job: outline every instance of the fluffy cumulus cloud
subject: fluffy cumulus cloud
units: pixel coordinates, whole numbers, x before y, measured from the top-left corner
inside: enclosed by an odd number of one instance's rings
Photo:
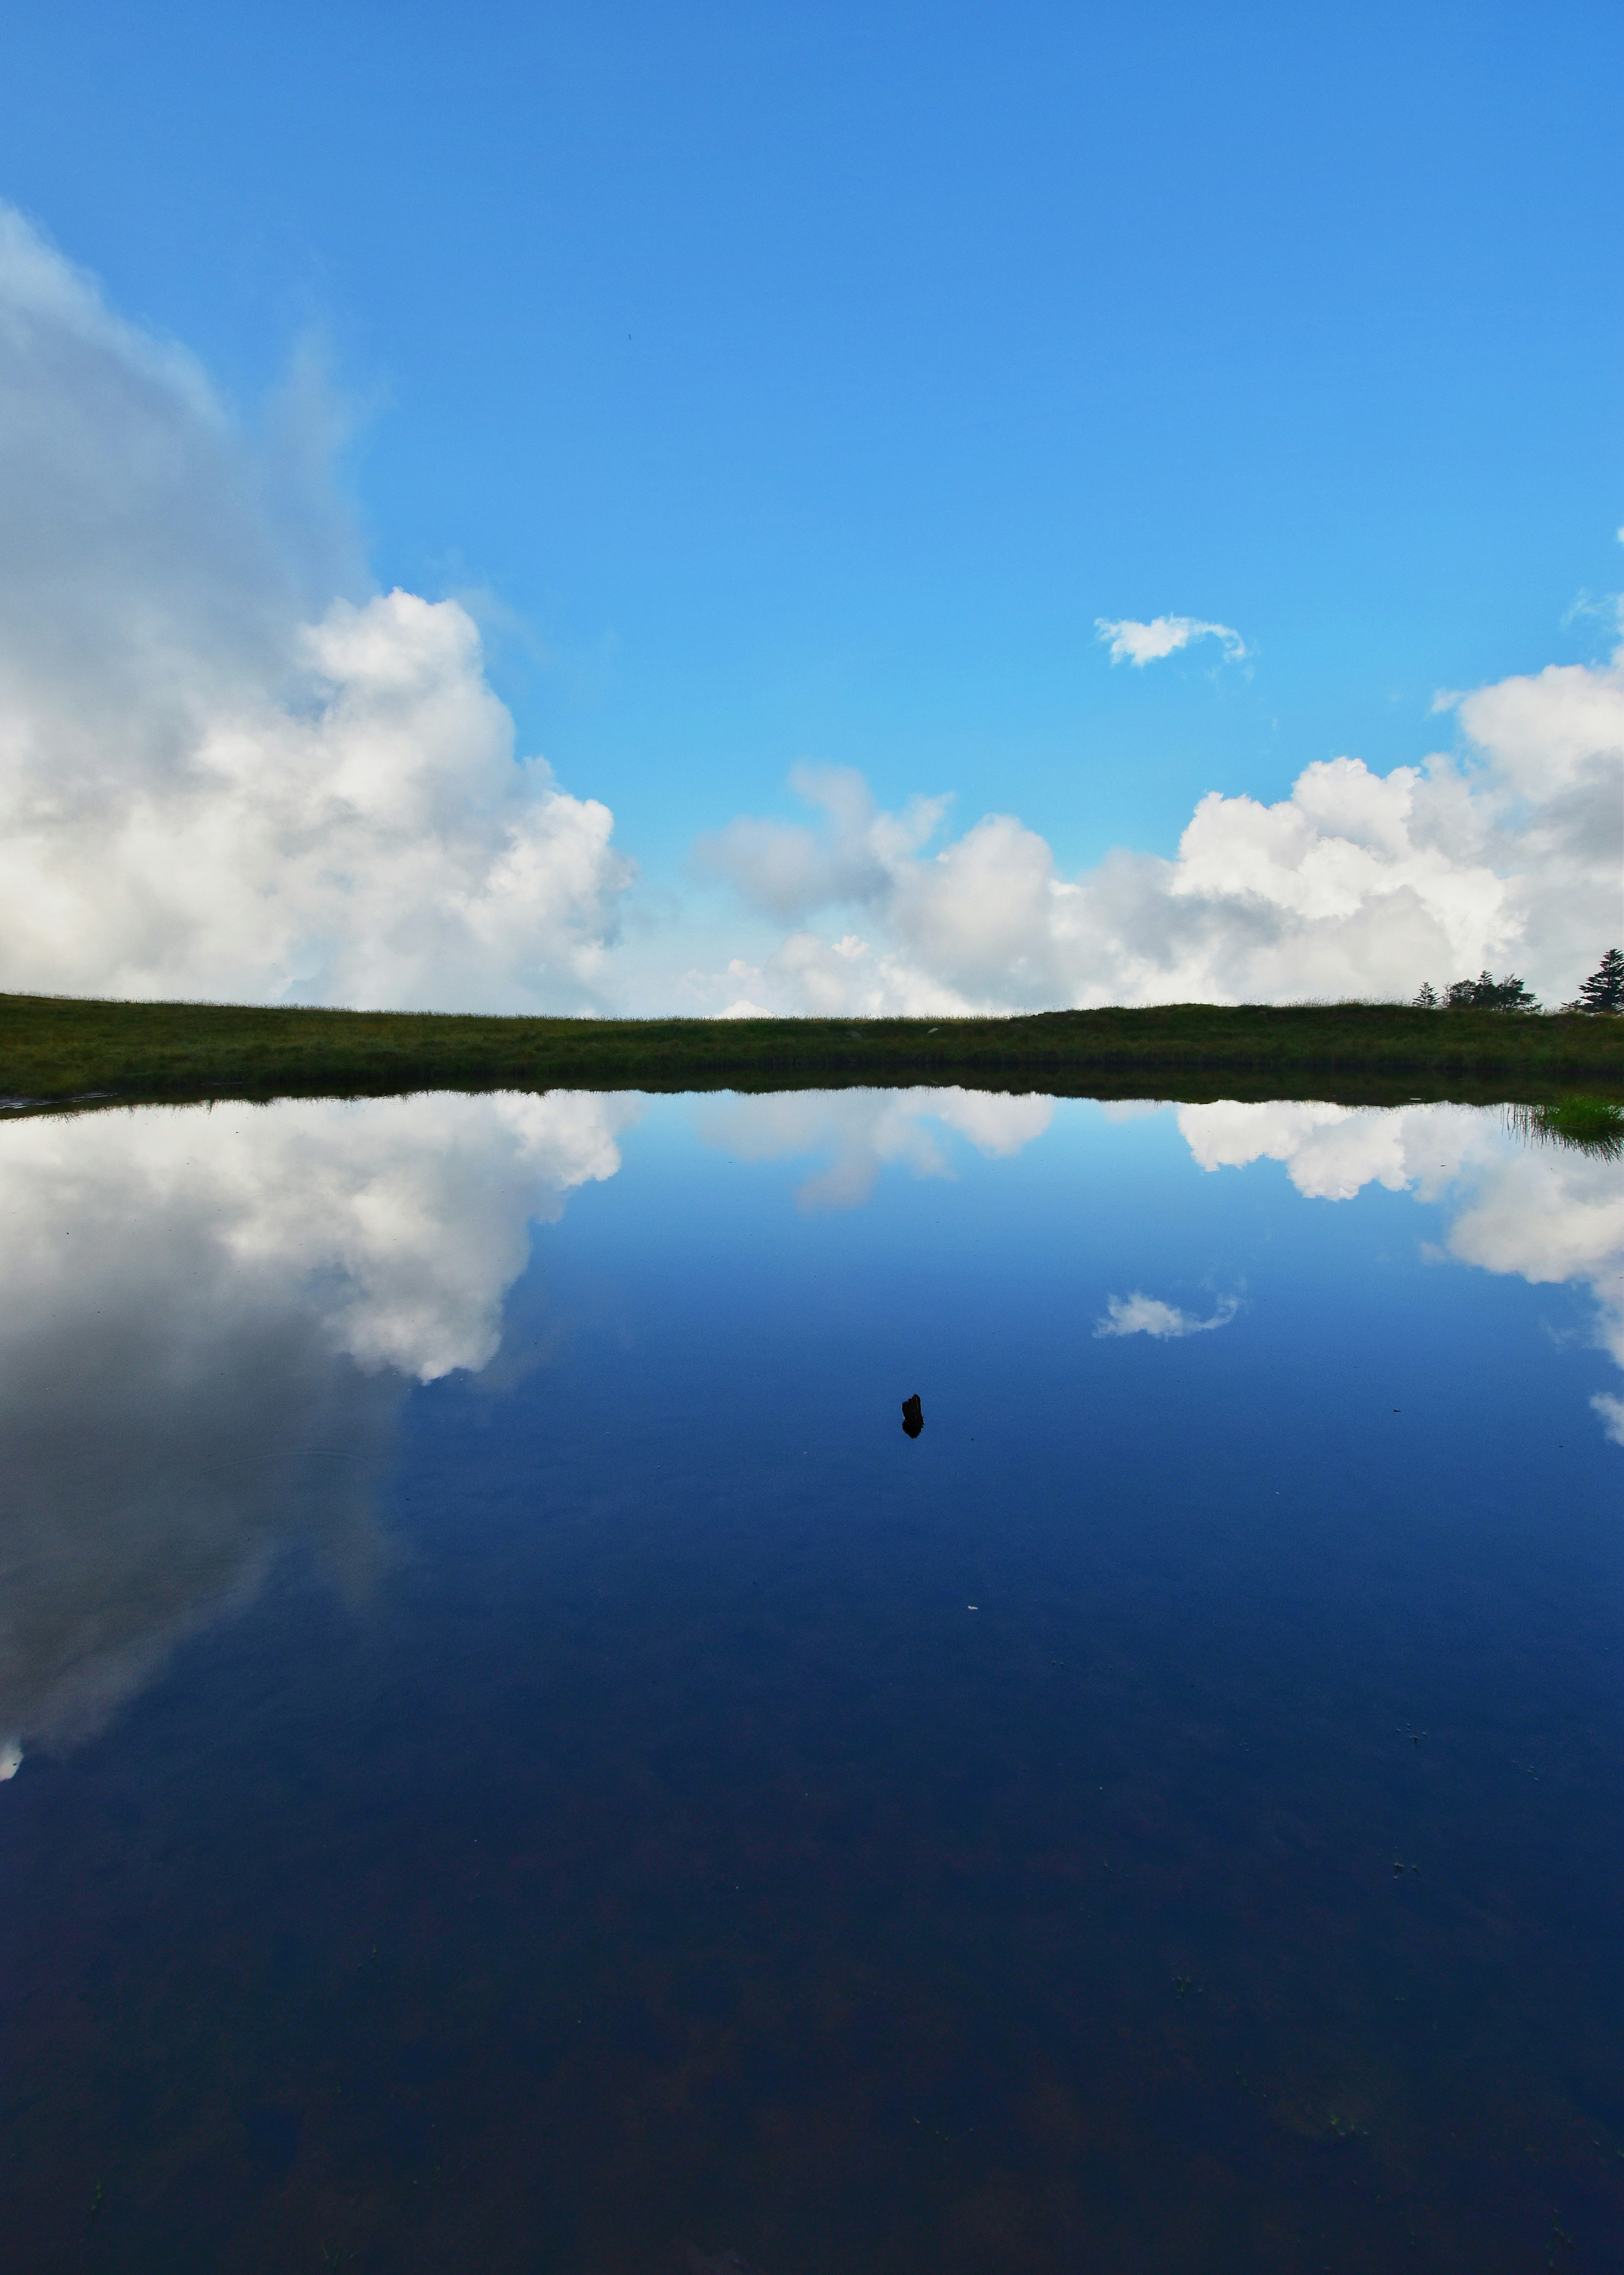
[[[1137,1291],[1124,1298],[1113,1295],[1108,1298],[1107,1311],[1096,1324],[1095,1337],[1124,1337],[1142,1334],[1157,1340],[1175,1340],[1226,1326],[1235,1317],[1239,1305],[1233,1296],[1222,1299],[1211,1315],[1204,1319]]]
[[[560,1094],[548,1098],[427,1098],[38,1120],[0,1124],[0,1269],[10,1299],[0,1313],[0,1421],[7,1447],[7,1487],[0,1523],[0,1779],[34,1746],[67,1743],[98,1728],[160,1668],[177,1642],[251,1598],[279,1552],[295,1538],[313,1546],[342,1584],[361,1587],[384,1553],[371,1507],[407,1383],[487,1364],[497,1349],[504,1295],[525,1263],[532,1223],[558,1216],[571,1189],[616,1174],[618,1130],[638,1111],[634,1101]]]
[[[896,817],[880,812],[846,776],[838,820],[806,829],[762,821],[734,824],[712,858],[762,914],[800,920],[771,950],[693,984],[696,999],[775,1011],[925,1015],[1102,1004],[1408,996],[1420,985],[1513,966],[1550,1001],[1566,1000],[1620,931],[1624,846],[1624,647],[1605,665],[1555,667],[1455,698],[1465,749],[1379,775],[1353,756],[1312,762],[1276,804],[1213,791],[1200,800],[1171,859],[1120,850],[1082,876],[1062,876],[1046,841],[1011,814],[989,814],[933,852],[920,834],[938,818],[927,801]],[[820,892],[827,921],[808,923]]]
[[[478,628],[457,602],[369,591],[324,486],[320,395],[296,388],[264,435],[246,437],[190,357],[129,324],[15,212],[0,209],[0,987],[486,1009],[581,1006],[598,999],[628,866],[613,848],[608,810],[561,791],[540,760],[517,760],[512,721],[484,677]]]
[[[1241,635],[1230,627],[1217,623],[1177,616],[1162,616],[1148,621],[1096,619],[1097,634],[1108,644],[1112,664],[1126,661],[1140,669],[1152,661],[1161,660],[1193,643],[1211,639],[1220,641],[1226,660],[1244,660],[1248,652]]]

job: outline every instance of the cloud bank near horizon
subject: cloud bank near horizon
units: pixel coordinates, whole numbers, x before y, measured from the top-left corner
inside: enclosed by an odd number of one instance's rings
[[[0,986],[146,997],[168,994],[488,1009],[599,1003],[629,865],[613,849],[608,809],[559,790],[543,760],[516,761],[512,720],[485,679],[477,627],[457,602],[368,591],[325,476],[329,414],[308,386],[267,439],[245,435],[189,355],[131,325],[17,212],[0,207],[0,480],[7,503],[0,581]]]
[[[850,768],[806,766],[790,778],[813,816],[803,824],[741,815],[696,845],[697,867],[733,888],[759,945],[685,974],[681,915],[668,918],[657,957],[617,953],[619,912],[633,878],[605,805],[561,790],[542,759],[517,756],[513,722],[486,677],[478,628],[458,602],[371,589],[327,474],[332,419],[316,386],[296,389],[264,435],[246,435],[185,351],[131,324],[19,215],[0,206],[0,474],[9,509],[0,540],[0,988],[459,1009],[927,1015],[1102,1004],[1409,994],[1417,984],[1513,965],[1551,1001],[1565,998],[1618,933],[1624,843],[1624,647],[1606,665],[1553,667],[1453,699],[1467,752],[1376,775],[1354,756],[1315,761],[1276,804],[1212,791],[1198,803],[1173,858],[1121,850],[1080,876],[1063,875],[1046,839],[1012,813],[988,813],[943,843],[950,798],[920,795],[888,813]],[[1140,667],[1205,639],[1245,654],[1231,627],[1175,616],[1100,622],[1114,658]]]
[[[1620,931],[1624,846],[1624,646],[1605,665],[1552,666],[1453,699],[1469,750],[1378,775],[1352,756],[1314,761],[1276,804],[1212,791],[1200,800],[1172,859],[1121,850],[1076,878],[1061,875],[1049,843],[1012,814],[988,814],[934,853],[925,851],[945,802],[915,798],[901,816],[880,812],[859,775],[799,775],[794,787],[822,810],[818,828],[742,820],[703,846],[705,862],[762,915],[803,921],[757,963],[736,957],[722,974],[691,976],[720,1012],[943,1015],[1124,1003],[1409,996],[1418,986],[1513,965],[1547,1000],[1567,1000]],[[814,928],[805,918],[839,911],[846,923]]]

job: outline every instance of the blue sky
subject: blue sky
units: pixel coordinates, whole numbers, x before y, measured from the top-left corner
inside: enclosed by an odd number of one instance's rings
[[[1618,223],[1624,21],[1615,8],[162,8],[155,12],[67,3],[8,25],[0,82],[0,189],[137,324],[185,343],[250,425],[313,342],[355,421],[342,469],[376,582],[473,608],[495,685],[569,791],[607,803],[651,910],[667,888],[704,913],[689,848],[739,813],[787,814],[797,761],[859,768],[882,807],[950,791],[956,828],[990,811],[1018,815],[1069,872],[1123,845],[1168,857],[1204,792],[1282,799],[1304,766],[1350,752],[1383,775],[1457,738],[1433,696],[1608,654],[1624,556],[1624,287]],[[1143,670],[1110,663],[1094,622],[1170,612],[1235,626],[1249,653],[1235,665],[1209,641]]]

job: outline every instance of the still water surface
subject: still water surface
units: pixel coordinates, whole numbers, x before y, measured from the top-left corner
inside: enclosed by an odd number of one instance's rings
[[[0,2259],[20,2271],[539,2270],[563,2275],[1152,2271],[1608,2268],[1624,2258],[1624,1166],[1522,1142],[1492,1111],[1236,1105],[1152,1109],[924,1092],[762,1099],[455,1098],[106,1115],[0,1127]]]

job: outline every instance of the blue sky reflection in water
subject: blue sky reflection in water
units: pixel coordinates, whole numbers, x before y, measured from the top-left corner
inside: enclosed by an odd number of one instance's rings
[[[17,1122],[0,1131],[7,1481],[0,1547],[0,1848],[6,1894],[0,2167],[17,2264],[44,2270],[691,2270],[733,2251],[752,2270],[1505,2268],[1605,2262],[1624,2215],[1619,1524],[1624,1168],[1518,1139],[1492,1111],[1224,1106],[1146,1109],[971,1096],[857,1092],[776,1100],[439,1099]],[[910,1444],[899,1406],[918,1390],[926,1427]]]

